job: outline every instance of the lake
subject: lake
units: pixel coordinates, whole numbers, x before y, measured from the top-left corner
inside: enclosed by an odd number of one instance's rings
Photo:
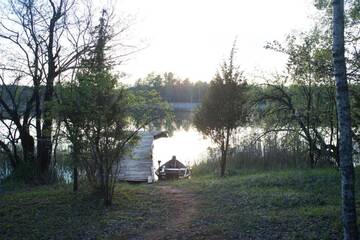
[[[159,159],[163,163],[172,158],[172,156],[176,156],[176,158],[186,165],[192,165],[195,163],[206,159],[208,155],[208,148],[213,146],[209,138],[204,138],[192,125],[188,128],[181,127],[175,130],[171,136],[167,138],[161,138],[154,141],[153,158],[156,163]]]
[[[169,137],[165,138],[161,138],[154,141],[153,155],[153,159],[157,167],[159,159],[163,164],[174,156],[179,160],[186,165],[192,165],[200,161],[206,160],[208,156],[208,148],[214,146],[209,138],[205,138],[199,131],[198,132],[192,123],[192,121],[194,110],[198,107],[199,103],[171,103],[171,107],[173,108],[175,116],[173,127],[175,128],[170,131]]]

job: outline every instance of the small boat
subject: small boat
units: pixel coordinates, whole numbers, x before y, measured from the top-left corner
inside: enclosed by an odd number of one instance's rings
[[[161,161],[158,161],[159,165],[159,167],[156,172],[156,173],[160,180],[177,179],[186,178],[190,177],[191,173],[190,167],[185,166],[185,165],[178,160],[177,161],[176,156],[173,156],[171,160],[167,161],[164,165],[160,165]]]

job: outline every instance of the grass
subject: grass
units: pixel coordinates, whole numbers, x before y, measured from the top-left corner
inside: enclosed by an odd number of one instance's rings
[[[245,173],[221,179],[210,176],[198,177],[186,182],[173,183],[179,187],[190,189],[199,194],[202,204],[201,215],[194,223],[195,228],[200,225],[205,231],[203,235],[209,233],[222,236],[226,239],[342,239],[342,229],[340,219],[340,183],[339,173],[333,169],[321,169],[317,170],[288,170],[254,173],[249,174]],[[356,186],[357,194],[357,208],[360,209],[359,179]]]
[[[144,232],[147,228],[151,228],[166,215],[159,206],[162,202],[160,196],[149,187],[145,185],[140,185],[118,184],[116,191],[113,206],[106,209],[99,197],[94,195],[89,191],[84,189],[77,193],[71,193],[71,187],[67,185],[38,187],[6,193],[0,196],[0,239],[108,239],[113,237],[117,239],[126,239],[130,236],[136,234],[139,230]]]
[[[198,216],[193,220],[190,228],[185,235],[190,239],[342,239],[342,229],[340,219],[340,180],[339,173],[334,169],[300,170],[295,169],[266,172],[239,172],[235,175],[221,179],[211,175],[196,176],[189,180],[165,183],[192,193],[198,202]],[[0,195],[0,239],[126,239],[139,237],[139,233],[158,227],[165,228],[168,218],[171,214],[166,209],[171,203],[167,198],[158,193],[158,189],[154,185],[140,184],[118,184],[114,200],[114,205],[108,209],[104,208],[102,202],[88,190],[84,189],[77,193],[71,193],[71,186],[59,185],[17,189],[16,191],[6,191]],[[360,180],[358,177],[356,188],[358,210],[360,210]],[[357,177],[360,173],[357,168]]]

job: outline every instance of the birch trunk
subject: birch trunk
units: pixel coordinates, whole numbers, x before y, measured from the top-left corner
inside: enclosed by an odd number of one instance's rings
[[[346,69],[344,47],[344,0],[333,0],[333,56],[334,72],[336,83],[336,96],[338,112],[338,119],[340,131],[339,153],[340,159],[341,183],[342,207],[342,217],[344,233],[344,239],[349,240],[358,240],[357,221],[355,199],[355,191],[354,189],[355,177],[352,154],[351,118],[348,88],[346,73]]]

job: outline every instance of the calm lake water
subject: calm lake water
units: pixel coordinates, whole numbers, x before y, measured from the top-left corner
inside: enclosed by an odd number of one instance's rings
[[[181,127],[173,132],[173,135],[167,138],[161,138],[154,141],[153,158],[156,163],[159,159],[163,163],[172,158],[172,156],[176,156],[176,158],[186,165],[192,165],[195,163],[206,159],[208,155],[208,148],[212,146],[210,139],[204,138],[192,125],[188,128]]]
[[[175,120],[174,127],[175,129],[171,135],[167,138],[161,138],[154,141],[153,158],[155,167],[159,166],[157,162],[159,159],[163,164],[174,156],[179,160],[186,165],[192,165],[201,161],[207,160],[209,157],[209,148],[216,148],[215,144],[208,138],[206,138],[198,131],[196,129],[192,122],[194,112],[187,109],[183,109],[179,110],[175,110]],[[239,143],[242,140],[249,136],[253,135],[259,131],[259,128],[247,127],[241,127],[234,132],[231,141]]]
[[[165,138],[161,138],[154,141],[153,155],[154,165],[157,168],[159,159],[163,164],[174,156],[184,164],[187,165],[192,165],[197,162],[206,160],[208,157],[208,151],[209,147],[214,147],[214,146],[209,138],[205,138],[195,127],[192,123],[194,111],[198,104],[199,103],[189,104],[191,103],[183,104],[171,104],[174,109],[175,118],[173,126],[174,129],[170,131],[169,137]]]

